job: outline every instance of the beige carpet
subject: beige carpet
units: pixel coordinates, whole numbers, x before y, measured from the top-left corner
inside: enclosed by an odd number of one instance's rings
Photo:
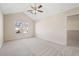
[[[31,38],[27,39],[24,39],[11,41],[4,43],[3,47],[0,49],[0,55],[5,56],[79,56],[79,48],[77,47],[65,47],[58,44],[53,43],[48,41],[36,38]]]

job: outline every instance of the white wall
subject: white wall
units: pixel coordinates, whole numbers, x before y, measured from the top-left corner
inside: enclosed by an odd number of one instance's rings
[[[0,13],[0,49],[3,43],[3,16],[1,12]]]
[[[34,22],[33,20],[32,22],[32,19],[28,17],[28,16],[23,13],[16,13],[12,14],[9,14],[4,16],[5,30],[5,41],[12,40],[21,39],[25,39],[31,37],[33,37],[35,34],[34,25],[35,27]],[[15,27],[16,21],[22,21],[28,23],[29,23],[28,29],[29,27],[28,32],[29,33],[21,33],[17,34],[15,30]]]
[[[53,42],[64,45],[67,45],[67,16],[77,14],[79,14],[79,7],[73,9],[60,13],[53,16],[46,17],[45,19],[40,21],[36,23],[36,36],[42,39],[43,39]]]
[[[65,22],[66,21],[62,19],[65,19],[63,15],[59,14],[61,15],[57,15],[49,17],[44,20],[37,23],[36,24],[36,36],[42,39],[48,40],[49,41],[57,43],[64,45],[66,45],[66,36],[65,31],[66,33],[65,28],[65,24],[66,26]]]

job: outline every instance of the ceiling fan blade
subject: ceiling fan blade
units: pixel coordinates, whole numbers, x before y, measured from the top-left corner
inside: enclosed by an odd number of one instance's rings
[[[38,10],[36,11],[41,12],[42,12],[44,11]]]
[[[34,14],[33,13],[32,10],[30,13]]]
[[[40,5],[39,4],[38,8],[42,8],[44,6]]]
[[[34,11],[32,10],[26,10],[30,12],[30,11]]]
[[[34,10],[37,8],[32,6],[30,7]]]

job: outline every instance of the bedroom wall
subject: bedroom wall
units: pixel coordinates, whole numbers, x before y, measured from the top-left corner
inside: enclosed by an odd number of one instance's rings
[[[3,43],[3,14],[1,12],[0,10],[0,49]]]
[[[5,41],[12,40],[21,39],[25,39],[31,37],[33,37],[35,34],[34,25],[35,27],[34,21],[23,13],[15,13],[13,14],[9,14],[4,16],[5,30]],[[29,24],[29,26],[28,33],[23,33],[17,34],[15,30],[15,25],[16,21],[17,21],[20,20],[24,22],[28,22]]]
[[[59,13],[55,15],[47,17],[43,20],[40,21],[36,23],[36,36],[42,39],[43,39],[53,42],[64,45],[67,45],[67,16],[77,14],[79,14],[79,7],[75,8],[64,12]]]
[[[60,14],[58,15],[57,15],[49,17],[42,21],[36,23],[36,36],[42,39],[43,39],[53,42],[64,45],[66,44],[66,36],[65,31],[66,33],[65,28],[65,22],[64,18],[65,20],[64,15]]]

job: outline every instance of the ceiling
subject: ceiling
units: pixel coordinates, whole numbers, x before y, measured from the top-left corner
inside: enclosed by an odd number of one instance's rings
[[[29,9],[30,9],[30,5],[33,5],[33,3],[0,3],[0,9],[3,13],[4,14],[8,14],[20,12],[24,12],[27,16],[31,17],[33,20],[38,21],[44,19],[44,18],[55,14],[61,12],[66,11],[73,8],[79,7],[79,3],[39,3],[44,6],[40,9],[44,11],[44,13],[37,13],[37,15],[34,15],[26,11]],[[38,3],[38,5],[39,5],[39,4]]]

